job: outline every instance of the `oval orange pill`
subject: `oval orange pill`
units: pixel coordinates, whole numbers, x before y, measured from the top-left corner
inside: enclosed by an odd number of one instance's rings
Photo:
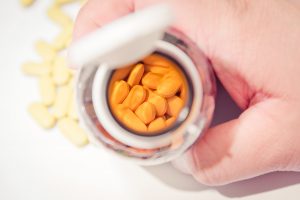
[[[148,131],[152,131],[151,132],[163,130],[166,126],[165,119],[161,117],[160,117],[158,118],[157,118],[149,124],[148,129]]]
[[[184,102],[187,98],[187,89],[185,84],[184,84],[180,87],[179,92],[180,90],[180,98],[184,100]]]
[[[121,119],[121,122],[129,128],[133,130],[135,130],[141,132],[146,132],[147,130],[147,126],[133,113],[130,109],[126,109],[123,113],[123,115]]]
[[[181,86],[182,84],[183,83],[179,80],[171,78],[166,78],[168,79],[164,79],[157,87],[156,93],[166,98],[174,96],[177,92]]]
[[[162,81],[167,80],[165,79],[170,79],[179,80],[177,81],[182,82],[182,77],[177,71],[173,70],[170,71],[163,76]]]
[[[142,79],[142,84],[147,87],[151,89],[156,89],[162,77],[161,75],[150,72],[148,72]]]
[[[157,117],[158,116],[162,116],[166,113],[167,107],[167,103],[166,99],[156,94],[150,90],[148,90],[148,96],[147,101],[152,104],[153,104],[156,110]]]
[[[124,114],[124,113],[126,110],[127,109],[128,109],[125,105],[121,104],[116,104],[118,105],[114,105],[113,110],[117,118],[118,117],[120,120]]]
[[[128,95],[123,102],[124,105],[128,107],[132,110],[135,111],[137,107],[143,103],[145,101],[146,97],[146,93],[145,89],[141,86],[139,85],[135,85],[130,91]]]
[[[148,124],[155,119],[156,113],[156,111],[154,105],[148,102],[145,102],[142,104],[136,109],[135,114],[146,124]]]
[[[129,74],[132,68],[132,66],[129,66],[115,70],[112,77],[112,81],[116,81],[126,79],[124,78],[128,77]]]
[[[151,72],[157,74],[163,75],[167,74],[170,70],[170,68],[161,66],[151,65],[146,65],[145,67],[145,71],[147,72]]]
[[[163,56],[157,54],[153,54],[151,55],[150,55],[143,59],[143,62],[148,65],[162,66],[165,67],[176,67],[176,64],[170,60],[166,58]]]
[[[172,97],[167,99],[167,114],[170,116],[177,117],[183,107],[184,103],[182,99],[176,96],[174,96]]]
[[[117,104],[122,103],[127,96],[128,96],[129,92],[129,86],[126,81],[120,80],[122,81],[115,82],[112,92],[111,97],[111,103],[113,104]]]
[[[176,121],[177,117],[170,117],[170,118],[166,120],[166,126],[169,127],[170,126]]]
[[[131,87],[135,85],[139,84],[139,83],[141,80],[144,73],[144,65],[142,64],[137,64],[132,70],[130,73],[127,81],[128,83]]]

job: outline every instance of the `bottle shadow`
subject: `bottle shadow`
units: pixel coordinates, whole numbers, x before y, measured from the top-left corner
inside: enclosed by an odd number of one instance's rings
[[[234,198],[248,196],[256,194],[274,190],[293,185],[300,183],[300,173],[294,172],[275,172],[260,176],[250,179],[222,186],[212,187],[206,186],[197,182],[189,175],[184,174],[178,171],[169,163],[161,165],[148,167],[144,167],[142,168],[162,182],[169,187],[179,190],[184,191],[188,191],[196,193],[206,190],[214,190],[227,197]]]
[[[241,197],[278,189],[292,185],[299,184],[300,182],[300,173],[294,172],[277,172],[271,173],[247,180],[234,183],[223,186],[215,187],[209,187],[201,184],[197,182],[189,175],[184,174],[176,170],[170,163],[166,163],[158,166],[152,166],[144,167],[142,168],[158,179],[166,185],[175,189],[180,190],[195,192],[200,192],[204,190],[216,190],[221,194],[228,197]],[[237,106],[223,87],[218,81],[218,94],[216,98],[216,106],[215,111],[214,118],[212,122],[212,126],[216,125],[221,123],[235,118],[240,115],[241,111]]]
[[[258,177],[247,180],[234,183],[227,185],[214,188],[212,188],[216,190],[223,195],[229,197],[242,197],[274,190],[298,184],[300,183],[300,173],[294,172],[274,172],[272,173],[266,174]]]
[[[162,165],[152,166],[142,167],[142,168],[168,186],[179,190],[192,191],[201,191],[210,188],[197,182],[189,175],[180,172],[174,168],[171,164],[172,163],[167,163]]]

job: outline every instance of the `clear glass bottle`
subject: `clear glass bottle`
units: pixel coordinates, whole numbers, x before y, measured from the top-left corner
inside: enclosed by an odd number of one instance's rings
[[[202,135],[208,127],[211,121],[215,104],[216,85],[212,69],[210,64],[196,44],[191,41],[188,37],[175,29],[171,28],[164,32],[162,39],[156,40],[150,53],[154,52],[165,56],[177,63],[185,75],[188,81],[188,96],[186,105],[181,111],[174,125],[159,134],[151,136],[145,136],[133,134],[116,120],[110,110],[107,96],[108,84],[112,73],[114,72],[115,68],[102,63],[96,64],[89,64],[89,67],[81,67],[77,77],[76,94],[81,125],[85,127],[92,143],[103,147],[114,154],[142,165],[152,165],[159,164],[170,161],[179,156],[191,147]],[[141,59],[148,54],[142,56],[138,55],[136,59]]]

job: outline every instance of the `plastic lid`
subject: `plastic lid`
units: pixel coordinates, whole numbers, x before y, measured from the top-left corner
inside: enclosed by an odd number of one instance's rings
[[[72,66],[79,67],[104,63],[114,68],[120,67],[135,62],[154,51],[155,46],[155,42],[162,38],[165,30],[172,22],[173,16],[170,7],[165,4],[161,4],[152,6],[121,18],[91,33],[72,45],[69,50],[69,59]]]

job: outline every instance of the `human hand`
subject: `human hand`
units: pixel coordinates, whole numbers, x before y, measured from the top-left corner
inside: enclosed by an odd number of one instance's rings
[[[174,0],[163,0],[169,2],[176,14],[176,21],[173,26],[187,35],[200,47],[212,64],[217,76],[231,96],[243,112],[238,118],[210,128],[205,134],[185,155],[174,162],[175,166],[185,172],[192,174],[199,182],[209,185],[220,185],[253,177],[262,174],[274,171],[300,171],[300,88],[300,23],[300,1],[288,0],[273,1],[269,0],[255,0],[251,1],[241,0],[190,0],[186,1]],[[162,0],[90,0],[81,10],[76,21],[74,36],[75,40],[113,20],[134,11],[151,4],[162,2]]]

